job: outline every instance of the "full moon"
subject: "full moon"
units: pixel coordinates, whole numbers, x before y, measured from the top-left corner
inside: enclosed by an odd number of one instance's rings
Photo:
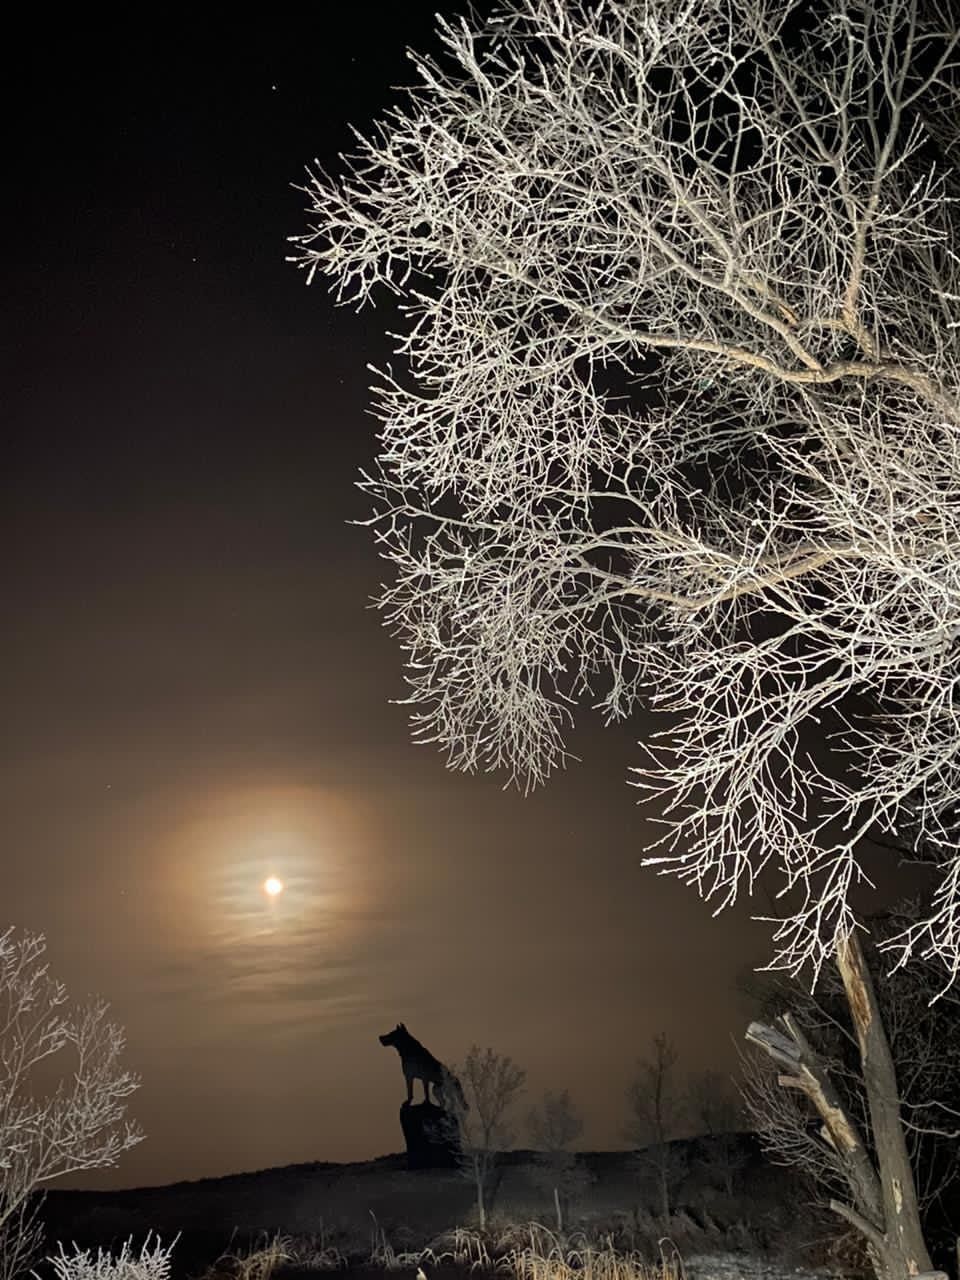
[[[284,890],[284,884],[277,876],[270,876],[264,881],[263,888],[269,897],[276,897]]]

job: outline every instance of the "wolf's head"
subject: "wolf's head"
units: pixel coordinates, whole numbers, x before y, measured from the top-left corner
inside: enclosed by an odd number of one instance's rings
[[[399,1049],[404,1042],[410,1038],[404,1023],[398,1023],[394,1030],[388,1033],[379,1036],[380,1045],[397,1047]]]

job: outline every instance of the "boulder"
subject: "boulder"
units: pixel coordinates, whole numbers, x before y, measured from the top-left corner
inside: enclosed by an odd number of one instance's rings
[[[408,1169],[456,1168],[460,1152],[457,1122],[453,1114],[430,1102],[415,1104],[404,1102],[400,1110],[400,1120],[406,1144]]]

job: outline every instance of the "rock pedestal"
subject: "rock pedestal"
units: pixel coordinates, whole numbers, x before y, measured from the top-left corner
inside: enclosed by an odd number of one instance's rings
[[[400,1120],[407,1148],[407,1169],[451,1168],[456,1167],[459,1154],[459,1142],[456,1118],[448,1111],[430,1102],[415,1104],[405,1102],[400,1108]]]

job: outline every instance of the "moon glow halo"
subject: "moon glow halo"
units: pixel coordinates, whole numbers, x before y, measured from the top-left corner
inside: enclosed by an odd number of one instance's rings
[[[270,898],[275,898],[281,894],[285,887],[283,883],[278,877],[271,875],[263,882],[263,890]]]

